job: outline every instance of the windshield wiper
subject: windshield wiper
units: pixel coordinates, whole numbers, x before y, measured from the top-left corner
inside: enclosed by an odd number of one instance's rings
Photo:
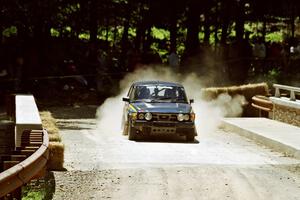
[[[175,99],[171,102],[182,103],[187,103],[187,101],[183,99]]]
[[[176,100],[174,98],[168,97],[159,97],[158,100]]]
[[[134,100],[133,102],[151,102],[150,99],[136,99],[138,100]]]

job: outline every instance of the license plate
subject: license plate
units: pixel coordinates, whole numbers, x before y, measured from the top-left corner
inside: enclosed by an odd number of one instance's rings
[[[158,127],[160,128],[156,127],[154,128],[152,128],[151,133],[154,134],[170,133],[175,133],[176,131],[176,129],[174,128],[164,128]]]

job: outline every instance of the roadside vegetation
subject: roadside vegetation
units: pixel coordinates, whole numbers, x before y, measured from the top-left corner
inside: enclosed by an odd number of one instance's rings
[[[179,60],[179,71],[183,73],[190,72],[201,74],[207,74],[207,68],[211,68],[225,77],[230,81],[216,79],[214,84],[209,87],[258,82],[266,82],[270,84],[278,82],[294,85],[299,81],[300,52],[299,1],[293,0],[287,2],[282,0],[270,1],[227,0],[201,1],[194,0],[188,1],[152,1],[130,0],[99,1],[93,0],[84,1],[76,0],[69,1],[65,0],[42,1],[36,0],[25,2],[17,0],[3,2],[0,6],[1,11],[0,24],[0,35],[2,39],[0,43],[0,70],[2,85],[6,91],[14,91],[31,92],[38,98],[60,98],[62,93],[73,93],[85,90],[98,95],[102,99],[113,94],[111,86],[118,82],[127,74],[142,66],[160,65],[168,65],[170,52],[175,52]],[[265,47],[264,52],[260,55],[256,55],[253,49],[261,41]],[[14,83],[15,79],[20,79],[22,84]],[[71,80],[70,76],[76,76]],[[21,69],[19,74],[17,69]]]

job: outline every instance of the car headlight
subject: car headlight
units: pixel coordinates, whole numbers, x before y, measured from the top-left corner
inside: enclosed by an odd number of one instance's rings
[[[184,115],[182,114],[178,114],[177,119],[179,121],[184,121]]]
[[[146,116],[142,113],[141,112],[138,116],[139,121],[140,120],[143,120],[145,117]]]
[[[152,118],[152,114],[150,113],[146,113],[144,117],[145,117],[146,120],[150,121]]]
[[[189,114],[185,114],[184,116],[184,120],[187,121],[190,119],[190,115]]]

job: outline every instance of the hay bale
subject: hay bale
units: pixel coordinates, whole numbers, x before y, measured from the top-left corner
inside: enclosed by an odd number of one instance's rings
[[[49,135],[49,141],[61,141],[61,139],[59,135],[59,130],[56,125],[56,121],[53,117],[51,113],[48,111],[42,111],[44,112],[40,112],[40,114],[42,122],[43,127],[46,129]]]
[[[63,164],[64,162],[64,145],[62,143],[58,142],[50,142],[49,147],[49,159],[47,165],[49,170],[64,170]]]
[[[248,103],[244,108],[243,116],[251,117],[257,115],[257,110],[251,106],[253,96],[258,95],[268,96],[269,94],[269,89],[267,83],[259,83],[255,84],[250,84],[238,86],[225,87],[213,88],[206,88],[201,90],[201,98],[206,101],[209,101],[217,99],[217,97],[221,94],[228,93],[231,97],[235,97],[236,95],[240,95],[244,96]]]
[[[47,111],[44,111],[40,112],[40,114],[43,125],[47,127],[52,126],[57,123],[56,122],[56,121],[52,115],[51,112]]]
[[[49,134],[49,141],[52,142],[61,142],[61,138],[59,134],[55,133],[57,134]]]
[[[247,100],[251,100],[252,97],[256,95],[260,95],[267,96],[269,95],[269,91],[268,86],[266,83],[261,83],[257,84],[253,84],[243,85],[241,87],[242,93],[245,97]]]
[[[201,90],[201,98],[206,101],[210,101],[216,99],[219,95],[223,93],[227,93],[227,88],[206,88]]]
[[[64,146],[61,142],[61,138],[59,134],[59,130],[56,125],[56,121],[53,117],[50,111],[41,111],[40,114],[42,122],[43,127],[47,130],[49,137],[49,142],[50,140],[49,147],[49,159],[47,164],[49,170],[64,170],[63,166],[64,160]]]

